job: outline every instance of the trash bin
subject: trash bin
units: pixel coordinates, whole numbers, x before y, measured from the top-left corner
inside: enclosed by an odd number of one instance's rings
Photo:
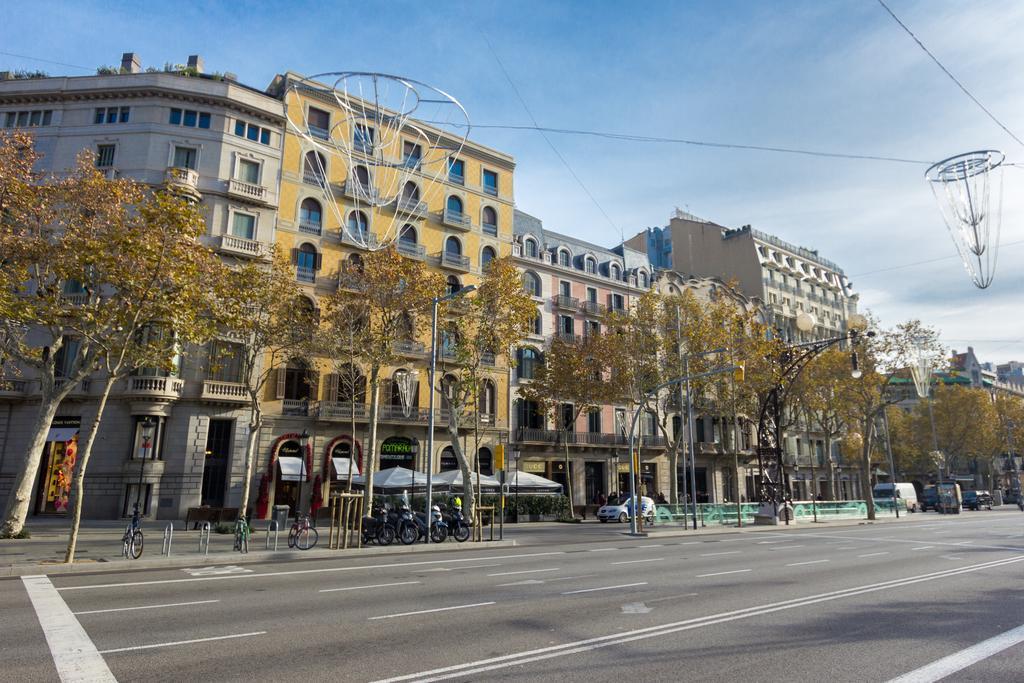
[[[287,522],[289,515],[289,506],[285,505],[273,505],[271,520],[277,522],[278,528],[279,530],[283,531],[288,528]]]
[[[992,492],[993,500],[993,506],[1000,506],[1004,504],[1003,495],[1001,490],[997,489]]]

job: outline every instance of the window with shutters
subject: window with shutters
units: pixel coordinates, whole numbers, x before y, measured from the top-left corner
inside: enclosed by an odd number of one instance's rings
[[[293,250],[293,261],[296,267],[296,277],[299,281],[310,283],[315,282],[316,272],[320,269],[321,263],[321,256],[316,250],[314,246],[308,243],[304,243],[298,248]]]
[[[97,146],[95,164],[97,168],[105,169],[113,167],[115,158],[116,145],[112,144],[102,144]]]
[[[319,381],[317,372],[312,370],[306,362],[299,360],[293,360],[284,368],[279,370],[279,377],[283,376],[283,393],[281,397],[286,400],[314,400],[317,395]]]
[[[601,433],[602,429],[601,413],[600,409],[593,409],[588,412],[588,432],[593,433]]]
[[[219,340],[214,340],[208,344],[207,379],[218,381],[239,383],[243,381],[243,368],[245,348],[241,343]]]
[[[260,181],[260,176],[261,164],[257,161],[250,159],[239,159],[238,167],[236,172],[238,180],[257,185]]]
[[[329,112],[313,107],[309,107],[307,119],[309,133],[314,136],[323,139],[329,139],[330,123],[330,116]]]
[[[406,168],[419,169],[422,156],[422,149],[421,145],[408,141],[404,141],[403,146],[403,164]]]
[[[232,223],[231,232],[233,236],[245,239],[251,240],[255,239],[256,225],[256,216],[252,214],[242,213],[244,212],[232,211]]]

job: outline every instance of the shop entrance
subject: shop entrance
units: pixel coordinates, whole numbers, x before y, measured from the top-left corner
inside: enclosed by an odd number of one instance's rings
[[[606,495],[608,492],[604,490],[606,478],[605,469],[605,463],[601,462],[585,462],[585,489],[586,503],[591,504],[595,504],[599,494]]]
[[[71,483],[77,452],[77,442],[80,423],[80,417],[54,417],[44,449],[37,484],[35,514],[62,514],[67,512]]]
[[[698,503],[707,503],[709,500],[707,478],[707,469],[704,467],[696,467],[694,470],[694,479],[696,491],[696,498]],[[681,466],[677,470],[677,483],[680,501],[690,501],[691,494],[689,471],[687,467]]]
[[[201,496],[201,505],[215,507],[224,507],[227,471],[230,456],[231,436],[234,421],[230,420],[217,419],[210,421],[209,426],[205,455]]]

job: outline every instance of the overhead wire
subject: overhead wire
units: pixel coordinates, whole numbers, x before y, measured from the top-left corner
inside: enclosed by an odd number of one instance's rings
[[[957,85],[959,89],[979,107],[987,116],[1020,145],[1024,147],[1024,142],[1004,124],[969,91],[963,83],[952,74],[949,70],[923,43],[911,30],[893,11],[884,0],[877,1],[892,18],[915,42],[942,71]]]
[[[90,72],[95,72],[95,67],[92,68],[68,63],[41,58],[4,51],[0,51],[0,55],[3,55],[45,63],[64,66]]]

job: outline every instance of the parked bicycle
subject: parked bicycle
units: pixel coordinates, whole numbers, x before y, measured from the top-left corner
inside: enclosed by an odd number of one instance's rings
[[[135,503],[133,511],[132,518],[124,533],[122,540],[123,545],[122,550],[122,556],[131,559],[137,559],[142,555],[144,544],[144,537],[141,528],[141,524],[138,503]]]
[[[241,514],[236,521],[234,532],[234,550],[244,553],[248,553],[248,542],[251,530],[245,516]]]
[[[302,550],[306,550],[310,549],[316,545],[318,541],[318,533],[315,527],[311,526],[310,515],[302,513],[297,513],[288,535],[288,548],[294,547]]]

